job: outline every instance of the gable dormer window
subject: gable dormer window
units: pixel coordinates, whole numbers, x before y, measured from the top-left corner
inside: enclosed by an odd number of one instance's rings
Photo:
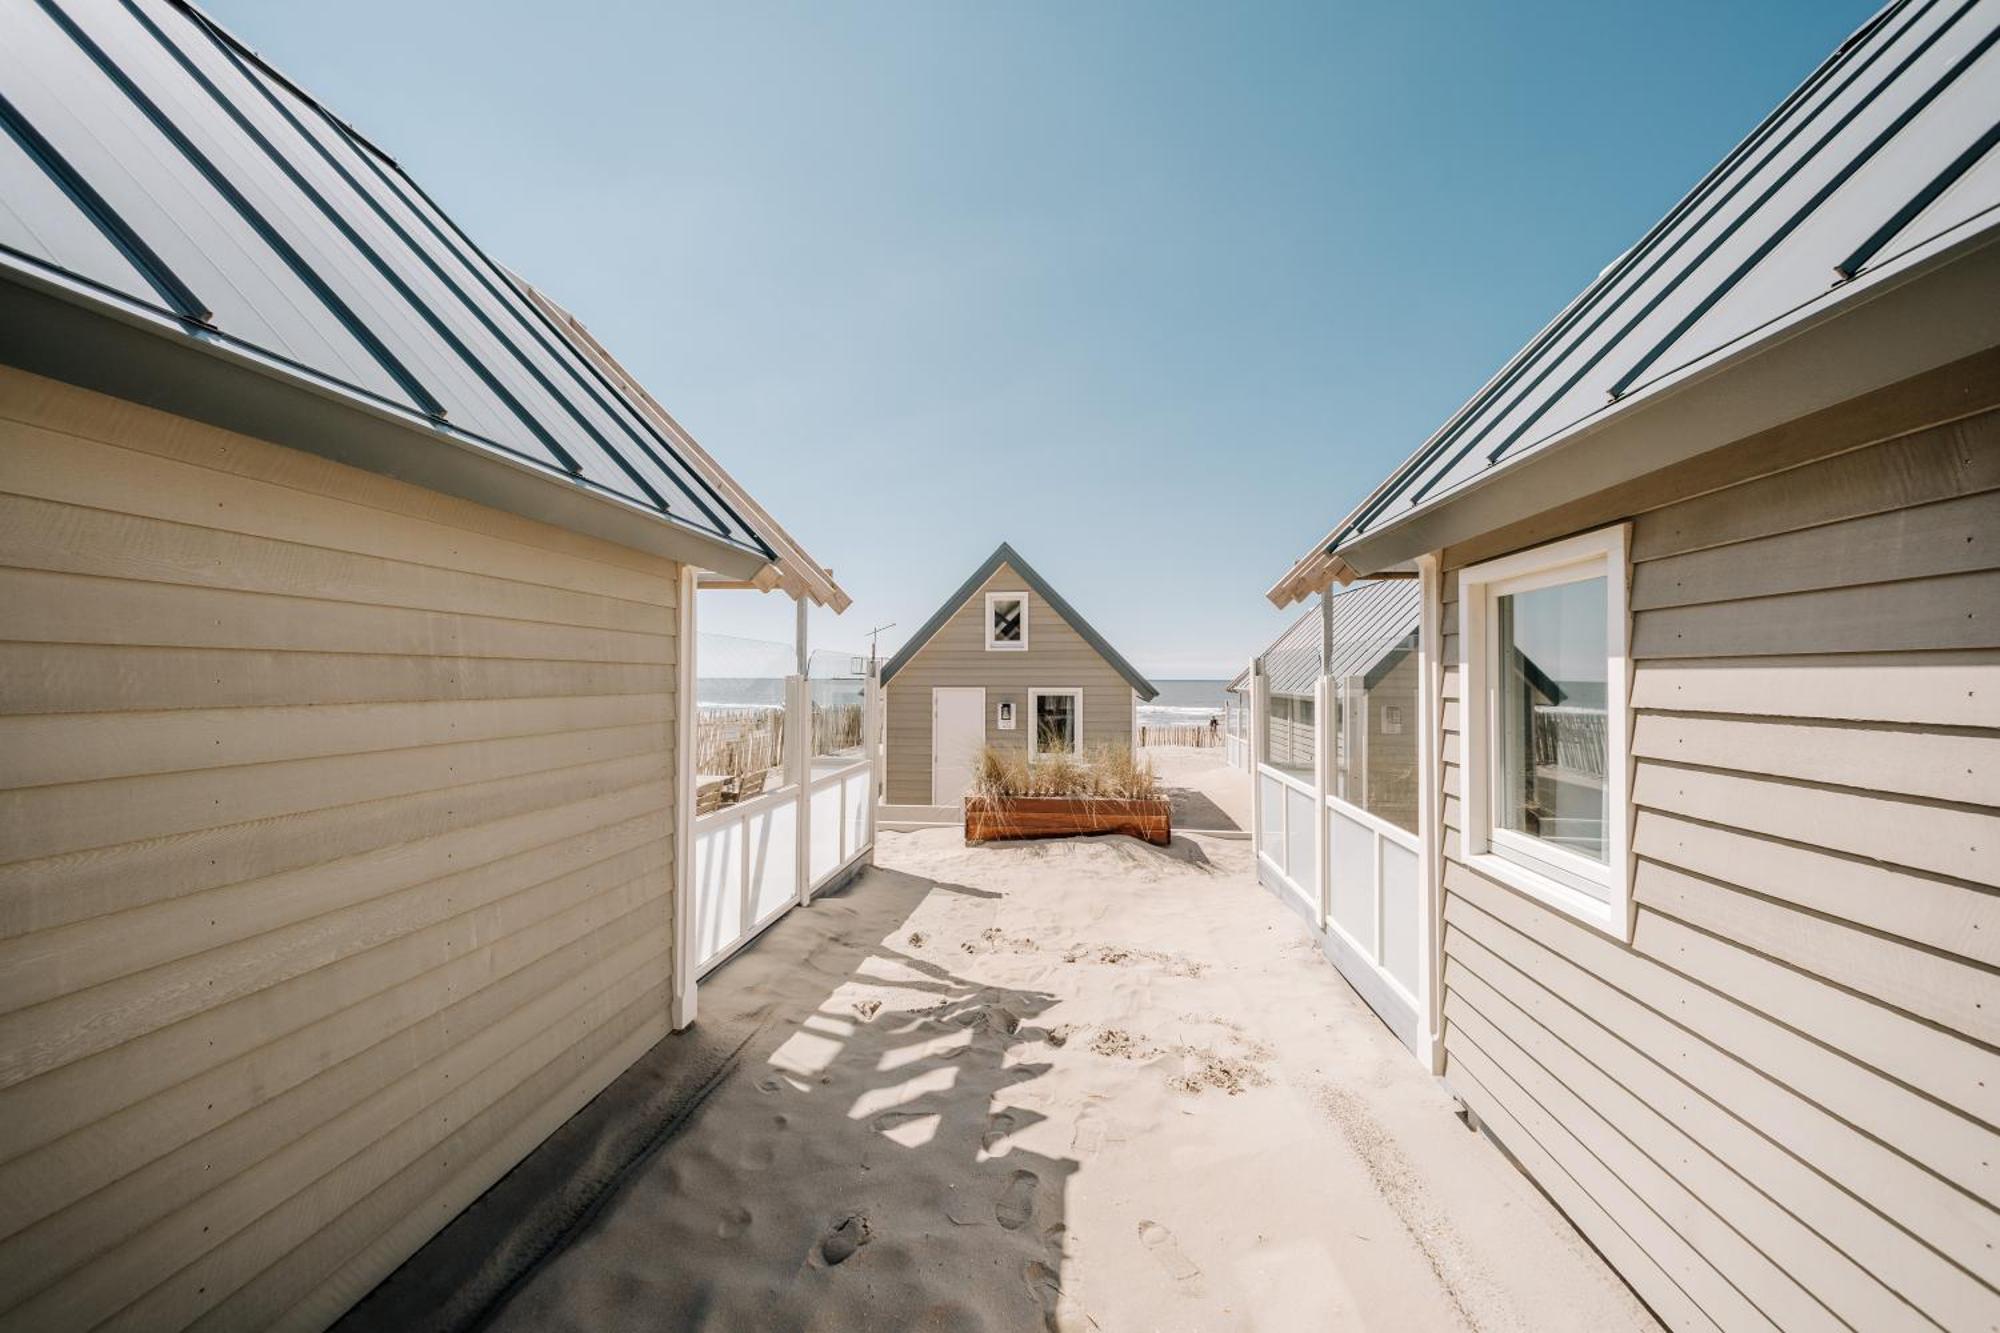
[[[990,592],[985,596],[986,651],[1025,651],[1028,646],[1027,612],[1029,599],[1025,592]]]

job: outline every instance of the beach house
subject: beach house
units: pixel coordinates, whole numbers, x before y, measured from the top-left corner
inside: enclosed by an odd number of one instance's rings
[[[2000,1322],[2000,469],[2000,2],[1889,4],[1283,575],[1269,595],[1281,607],[1323,596],[1327,651],[1314,714],[1318,763],[1302,778],[1270,653],[1255,674],[1259,791],[1309,824],[1290,861],[1260,842],[1264,878],[1304,913],[1337,966],[1671,1328],[1973,1328]],[[1392,995],[1362,945],[1395,860],[1402,961],[1418,982]],[[1377,600],[1385,655],[1343,653],[1344,621]],[[1354,787],[1350,756],[1399,758]]]
[[[0,771],[0,1325],[33,1328],[324,1327],[691,1012],[688,801],[692,616],[698,577],[770,588],[837,606],[845,597],[707,455],[461,230],[392,159],[190,7],[150,0],[89,5],[52,1],[0,6]]]
[[[1156,698],[1157,691],[1009,545],[1002,543],[880,669],[886,737],[884,818],[953,819],[971,778],[974,760],[983,745],[1026,749],[1031,756],[1052,752],[1080,754],[1106,745],[1132,749],[1137,737],[1137,704]]]

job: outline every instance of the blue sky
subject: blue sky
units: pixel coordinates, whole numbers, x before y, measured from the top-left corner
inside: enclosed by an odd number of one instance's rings
[[[208,10],[400,160],[487,250],[567,304],[856,596],[845,617],[815,616],[816,642],[851,649],[882,621],[889,651],[1001,540],[1009,540],[1144,671],[1159,677],[1229,675],[1285,623],[1260,592],[1607,262],[1634,240],[1874,8],[1873,0],[1280,5],[835,3],[663,5],[632,0],[434,4],[370,0],[209,0]],[[788,637],[790,605],[749,593],[705,596],[705,628]]]

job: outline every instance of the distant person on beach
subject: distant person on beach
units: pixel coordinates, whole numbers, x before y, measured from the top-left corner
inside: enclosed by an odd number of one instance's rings
[[[1212,715],[1208,722],[1208,726],[1210,741],[1214,742],[1218,739],[1220,731],[1220,718]]]

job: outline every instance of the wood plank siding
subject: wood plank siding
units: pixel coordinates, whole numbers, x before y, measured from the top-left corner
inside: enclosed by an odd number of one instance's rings
[[[1490,540],[1445,553],[1442,585],[1443,1019],[1446,1080],[1673,1328],[1994,1329],[2000,1320],[2000,704],[2000,412],[1989,412],[1808,460],[1793,458],[1689,491],[1670,488],[1590,522],[1630,518],[1636,931],[1629,945],[1481,875],[1460,859],[1462,728],[1456,570],[1497,552]]]
[[[987,742],[998,746],[1026,745],[1028,689],[1083,689],[1083,728],[1085,749],[1102,745],[1129,747],[1133,744],[1134,692],[1131,684],[1038,594],[1028,591],[1028,649],[1020,652],[989,652],[985,646],[985,594],[992,591],[1026,591],[1029,585],[1008,565],[1002,564],[955,612],[886,687],[886,802],[897,806],[931,804],[931,689],[942,686],[985,687]],[[1003,733],[995,726],[996,706],[1005,699],[1016,703],[1017,728]]]
[[[322,1328],[669,1030],[677,564],[30,375],[0,368],[0,1070],[0,1326],[19,1329]]]

